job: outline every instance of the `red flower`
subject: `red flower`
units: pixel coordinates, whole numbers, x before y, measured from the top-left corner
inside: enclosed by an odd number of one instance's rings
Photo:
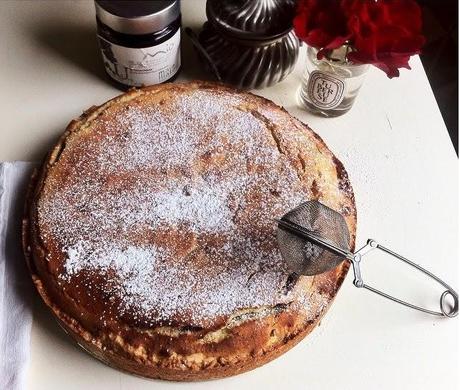
[[[411,55],[419,54],[425,40],[421,32],[422,25],[420,8],[414,0],[393,0],[363,1],[355,0],[343,3],[353,3],[347,10],[349,17],[348,26],[353,38],[353,51],[348,54],[348,59],[353,62],[358,63],[373,64],[385,72],[390,78],[399,76],[399,68],[405,68],[410,69],[408,62]]]
[[[347,57],[351,62],[366,64],[373,64],[385,72],[391,78],[399,75],[399,68],[410,68],[408,62],[411,55],[419,54],[425,40],[421,32],[422,25],[420,8],[414,0],[299,0],[297,16],[294,20],[294,28],[299,38],[303,40],[309,45],[320,49],[317,58],[321,59],[324,55],[346,43],[350,45],[352,50]]]
[[[297,14],[293,22],[295,31],[298,37],[309,45],[319,49],[318,58],[322,58],[326,52],[342,46],[350,37],[347,24],[347,19],[341,7],[340,1],[336,0],[302,0],[298,2]]]

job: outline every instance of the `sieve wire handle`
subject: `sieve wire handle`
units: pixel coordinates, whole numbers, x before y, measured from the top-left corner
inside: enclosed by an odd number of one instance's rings
[[[395,302],[419,311],[438,316],[449,317],[455,317],[458,313],[458,295],[449,285],[427,270],[415,263],[385,247],[377,243],[375,240],[369,239],[366,245],[355,253],[352,259],[348,258],[352,264],[355,278],[353,282],[354,285],[359,288],[364,288],[379,295]],[[421,307],[402,300],[395,297],[375,288],[365,284],[362,278],[360,268],[360,263],[363,256],[371,251],[376,249],[380,250],[410,265],[430,277],[441,285],[446,289],[440,296],[440,311],[436,311]],[[449,308],[446,300],[449,295],[454,299],[454,306]]]
[[[278,226],[302,238],[306,239],[319,245],[340,256],[342,256],[350,260],[353,260],[353,253],[347,250],[341,248],[324,238],[317,235],[311,231],[298,224],[286,220],[280,219],[274,219],[278,224]]]

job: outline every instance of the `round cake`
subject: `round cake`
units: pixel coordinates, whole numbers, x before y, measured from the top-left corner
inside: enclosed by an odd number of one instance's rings
[[[36,288],[62,326],[84,349],[111,366],[137,375],[173,380],[200,380],[234,375],[255,368],[282,354],[306,336],[319,322],[334,298],[348,270],[347,261],[328,272],[310,278],[289,273],[278,249],[275,220],[304,201],[315,199],[341,213],[348,223],[353,247],[356,227],[356,212],[352,190],[345,170],[318,135],[275,104],[263,98],[214,83],[192,82],[180,84],[167,84],[132,90],[98,107],[93,107],[71,123],[32,179],[23,226],[24,250]]]

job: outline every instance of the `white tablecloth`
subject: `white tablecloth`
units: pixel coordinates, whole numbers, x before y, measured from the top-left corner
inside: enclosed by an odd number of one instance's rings
[[[0,164],[0,389],[11,390],[19,390],[26,389],[27,370],[30,354],[30,332],[32,321],[31,299],[32,283],[25,264],[21,246],[21,220],[24,204],[24,197],[28,181],[33,164],[21,162]]]

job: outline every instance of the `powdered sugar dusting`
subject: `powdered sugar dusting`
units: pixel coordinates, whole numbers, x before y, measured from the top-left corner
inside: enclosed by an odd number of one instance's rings
[[[150,216],[152,225],[156,222],[165,223],[176,225],[182,223],[188,223],[194,231],[198,232],[203,231],[227,231],[233,228],[232,214],[228,206],[227,201],[229,194],[224,190],[233,188],[236,190],[236,183],[218,183],[221,187],[219,192],[218,187],[212,186],[209,182],[199,180],[196,184],[183,187],[173,182],[173,187],[167,190],[159,191],[155,196],[155,205]]]
[[[105,313],[128,315],[143,325],[178,322],[199,325],[207,323],[216,317],[230,315],[237,310],[289,302],[292,298],[286,288],[288,275],[277,246],[273,220],[310,197],[309,189],[304,189],[296,172],[279,151],[271,134],[259,119],[239,107],[245,103],[240,97],[231,95],[224,96],[207,91],[193,91],[164,104],[141,106],[135,101],[112,112],[110,121],[103,115],[93,124],[92,131],[66,147],[58,163],[65,168],[65,175],[52,170],[45,184],[47,190],[38,205],[39,221],[44,241],[51,236],[57,241],[65,260],[57,267],[63,286],[78,277],[88,296],[87,303],[93,297],[106,303]],[[102,275],[95,286],[93,275]]]

